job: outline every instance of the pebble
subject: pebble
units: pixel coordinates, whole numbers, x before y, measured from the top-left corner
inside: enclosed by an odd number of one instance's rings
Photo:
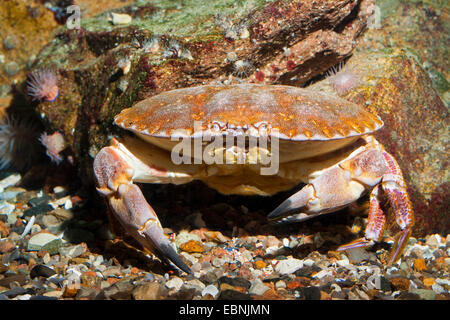
[[[132,21],[132,17],[131,16],[127,14],[111,13],[112,23],[115,25],[121,25],[128,24]]]
[[[5,178],[1,180],[0,181],[0,193],[1,193],[8,187],[16,185],[17,183],[21,181],[21,175],[17,173],[18,174],[12,174]]]
[[[426,241],[426,245],[427,245],[433,248],[437,248],[441,246],[441,236],[438,234],[434,234],[430,236],[429,236]]]
[[[33,267],[30,272],[30,277],[33,278],[40,276],[47,278],[48,278],[56,274],[56,271],[44,265],[37,265]]]
[[[364,248],[354,248],[352,249],[346,251],[346,252],[350,261],[355,264],[362,262],[364,260],[376,260],[376,258],[373,253],[371,253],[367,252]]]
[[[63,244],[60,238],[50,233],[45,232],[41,232],[36,234],[32,235],[28,241],[27,250],[30,251],[35,251],[44,250],[48,251],[50,255],[58,253],[58,249]]]
[[[192,241],[196,241],[201,243],[201,239],[198,235],[185,231],[181,231],[177,236],[175,240],[175,245],[179,248],[182,244],[192,240]]]
[[[152,281],[138,286],[133,290],[132,294],[134,299],[137,300],[156,300],[160,298],[160,284],[156,281]]]
[[[0,192],[0,200],[15,200],[16,196],[26,191],[25,189],[18,187],[9,187],[2,192]]]
[[[186,242],[185,242],[180,245],[180,249],[186,252],[191,253],[201,253],[205,251],[205,248],[203,244],[199,241],[194,240],[190,240]]]
[[[417,271],[423,271],[427,269],[427,268],[426,264],[425,259],[421,258],[414,260],[414,269]]]
[[[0,253],[2,254],[7,253],[13,251],[16,247],[15,243],[11,241],[7,240],[3,240],[5,241],[0,241]]]
[[[80,244],[78,245],[69,246],[61,247],[59,249],[59,254],[65,256],[67,256],[71,258],[75,258],[80,256],[81,255],[86,251],[85,247]]]
[[[195,291],[202,292],[205,288],[205,284],[199,280],[198,279],[194,279],[192,280],[186,281],[183,285],[184,288],[189,289],[194,289]]]
[[[175,277],[171,278],[173,279],[168,280],[165,284],[166,287],[170,289],[175,289],[177,292],[180,289],[184,282],[181,278]]]
[[[63,295],[63,291],[53,290],[54,291],[50,291],[43,293],[43,296],[47,297],[58,298],[58,299],[62,297]]]
[[[1,201],[0,204],[0,220],[1,219],[6,222],[9,222],[7,221],[11,219],[8,217],[12,214],[15,209],[15,206],[5,201]],[[4,216],[4,218],[1,217],[2,216]]]
[[[214,285],[207,285],[202,291],[201,293],[202,297],[207,296],[205,295],[210,295],[214,298],[218,295],[219,291],[217,287]]]
[[[413,289],[415,290],[411,290],[411,293],[417,294],[420,298],[420,299],[427,300],[435,300],[436,296],[436,292],[432,291],[434,290],[422,289]]]
[[[275,271],[282,275],[287,274],[291,274],[303,267],[303,261],[298,259],[292,258],[287,258],[289,259],[278,261],[278,262],[275,266]]]
[[[249,289],[249,294],[258,295],[262,295],[270,288],[265,285],[264,285],[262,281],[258,279],[254,279],[256,280],[251,281],[251,286]]]

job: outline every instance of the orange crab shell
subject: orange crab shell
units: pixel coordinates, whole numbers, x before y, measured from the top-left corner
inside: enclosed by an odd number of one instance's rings
[[[131,108],[124,109],[120,114],[115,117],[115,123],[125,129],[149,136],[165,138],[171,137],[177,130],[184,129],[187,135],[191,135],[200,128],[194,128],[194,121],[200,121],[202,125],[200,129],[205,133],[228,133],[234,130],[242,130],[257,135],[261,126],[267,127],[269,135],[273,135],[276,130],[279,138],[293,141],[338,139],[370,133],[382,127],[383,123],[379,117],[368,112],[359,106],[345,100],[300,88],[278,85],[266,85],[243,84],[231,86],[210,85],[172,90],[139,102]]]

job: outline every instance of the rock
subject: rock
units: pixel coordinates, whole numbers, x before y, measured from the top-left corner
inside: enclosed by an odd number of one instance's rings
[[[201,242],[194,240],[190,240],[186,242],[185,242],[180,245],[180,249],[186,252],[191,253],[200,253],[204,252],[205,248],[203,244]]]
[[[113,25],[124,25],[128,24],[132,21],[132,17],[130,15],[126,14],[111,13],[112,21]]]
[[[428,300],[435,300],[436,296],[436,292],[432,291],[434,290],[422,289],[414,289],[410,291],[412,292],[410,293],[416,294],[421,298],[419,299]]]
[[[99,290],[97,290],[94,288],[92,288],[84,286],[80,286],[77,291],[76,294],[75,298],[76,300],[85,299],[92,300],[99,294]]]
[[[5,222],[9,222],[10,218],[9,218],[15,209],[15,206],[5,201],[1,201],[0,204],[0,219],[4,221]]]
[[[368,252],[363,248],[356,248],[348,250],[346,252],[350,261],[354,264],[360,263],[361,261],[366,260],[376,260],[376,258],[374,258],[374,255]]]
[[[202,298],[203,297],[207,295],[211,295],[214,298],[218,295],[219,291],[216,286],[211,284],[211,285],[206,286],[202,291],[201,296],[202,294]]]
[[[72,219],[74,215],[72,210],[68,210],[61,208],[56,208],[52,213],[53,215],[62,220],[68,220]]]
[[[23,214],[24,217],[29,217],[37,215],[44,214],[53,210],[53,207],[46,203],[38,205],[37,205],[30,208],[24,211]]]
[[[64,289],[63,293],[63,297],[66,298],[74,298],[77,294],[80,286],[77,284],[68,284]]]
[[[33,278],[40,276],[47,278],[52,276],[56,274],[56,271],[44,265],[37,265],[33,267],[30,272],[30,277]]]
[[[46,228],[47,229],[50,231],[57,232],[62,223],[62,221],[58,220],[55,216],[47,214],[43,216],[42,221],[42,222]]]
[[[114,266],[110,267],[109,267],[105,270],[102,273],[104,277],[115,276],[119,276],[121,274],[121,270],[120,267]]]
[[[11,252],[16,248],[16,246],[12,241],[6,240],[4,241],[0,241],[0,253],[2,254],[6,253]]]
[[[15,200],[16,196],[26,191],[26,189],[19,187],[9,187],[2,192],[0,192],[0,200]]]
[[[23,274],[18,274],[14,275],[11,275],[6,277],[2,279],[0,279],[0,287],[5,287],[9,288],[11,283],[16,282],[20,284],[18,285],[24,285],[27,281],[27,277]]]
[[[270,288],[265,285],[264,285],[262,281],[258,279],[254,279],[256,280],[251,281],[251,286],[249,289],[249,294],[258,295],[262,295]]]
[[[258,260],[254,262],[254,264],[255,268],[259,269],[263,269],[265,268],[267,264],[262,260]]]
[[[190,280],[185,282],[184,281],[183,288],[189,290],[193,289],[197,292],[202,292],[205,288],[205,284],[203,284],[200,280],[196,279],[192,279],[194,280]]]
[[[407,291],[408,291],[410,286],[410,282],[407,278],[395,277],[394,278],[390,278],[389,281],[394,290]]]
[[[417,271],[423,271],[427,269],[427,267],[425,259],[421,258],[419,258],[414,260],[414,269]]]
[[[160,299],[160,295],[159,293],[160,289],[160,285],[157,281],[152,281],[138,286],[133,290],[132,295],[135,300],[155,300]]]
[[[102,279],[98,276],[96,272],[92,271],[87,271],[83,273],[80,278],[82,284],[88,286],[86,287],[91,287],[98,286],[99,288]],[[120,288],[118,288],[118,291],[120,291]],[[124,282],[124,280],[120,281],[123,282]]]
[[[165,283],[165,286],[170,289],[175,289],[176,291],[180,290],[180,289],[184,282],[181,278],[175,277],[174,277]]]
[[[21,175],[17,173],[18,174],[12,174],[7,177],[0,180],[0,193],[2,192],[8,187],[16,185],[20,180],[21,182]]]
[[[198,235],[191,233],[185,232],[187,231],[181,231],[177,236],[175,240],[175,243],[177,247],[180,247],[181,245],[190,241],[194,241],[200,243],[201,243],[201,239]]]
[[[291,274],[300,269],[303,267],[303,261],[298,259],[293,258],[289,258],[285,260],[280,260],[275,266],[275,271],[282,275],[287,274]]]
[[[63,244],[60,238],[50,233],[44,232],[38,232],[40,233],[33,234],[28,241],[27,250],[32,251],[46,250],[50,255],[58,253],[58,249]]]
[[[300,293],[301,297],[305,299],[306,300],[320,300],[321,296],[321,293],[319,288],[314,286],[310,287],[301,287],[297,289]]]
[[[51,199],[50,195],[44,194],[43,195],[39,197],[31,198],[28,202],[29,205],[33,207],[41,206],[47,204],[48,204]]]
[[[448,110],[433,87],[433,82],[425,71],[415,53],[411,52],[411,48],[391,48],[387,50],[374,51],[369,45],[366,49],[356,51],[346,64],[342,71],[348,71],[358,76],[360,80],[354,88],[340,95],[344,98],[360,105],[366,106],[369,111],[378,114],[384,123],[383,129],[377,131],[374,135],[396,159],[402,169],[415,214],[415,226],[413,230],[413,236],[425,235],[432,233],[445,233],[449,230],[446,225],[442,223],[446,218],[445,214],[450,193],[447,172],[444,168],[448,157],[441,152],[446,148],[449,132]],[[327,78],[312,85],[311,89],[337,94]],[[372,37],[383,36],[381,31],[377,35],[371,34]],[[374,44],[379,42],[371,40],[366,43]],[[399,30],[400,35],[405,31]],[[399,43],[405,41],[401,39]]]
[[[220,287],[221,284],[227,284],[233,287],[240,287],[246,290],[248,290],[251,286],[251,282],[245,279],[240,277],[236,277],[232,278],[232,277],[223,276],[218,279],[218,283]]]
[[[81,255],[86,251],[86,247],[80,244],[78,245],[69,246],[61,247],[59,249],[59,254],[62,255],[67,256],[71,258],[75,258],[80,256]]]
[[[134,288],[133,284],[128,280],[124,279],[113,284],[107,288],[105,288],[103,292],[106,298],[108,298],[116,300],[128,300],[131,298],[132,292]]]
[[[218,298],[220,300],[247,300],[251,299],[251,296],[249,294],[234,290],[221,290],[219,295]]]
[[[55,290],[54,291],[50,291],[43,293],[43,296],[47,297],[56,298],[60,298],[62,297],[64,292],[63,291],[59,291]]]
[[[9,298],[13,298],[19,295],[22,295],[27,293],[27,289],[26,289],[22,287],[14,287],[9,290],[5,291],[2,292],[2,295],[4,295],[8,297]]]
[[[429,236],[426,241],[426,245],[427,245],[433,248],[437,248],[441,246],[442,245],[441,240],[441,236],[438,234],[434,234],[430,236]]]

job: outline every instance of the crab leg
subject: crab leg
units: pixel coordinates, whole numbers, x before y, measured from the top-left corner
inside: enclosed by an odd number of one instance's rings
[[[303,221],[323,213],[336,211],[346,206],[360,197],[366,189],[374,187],[370,195],[370,202],[368,222],[365,233],[365,237],[355,240],[338,248],[339,251],[353,248],[370,246],[381,240],[385,226],[386,218],[381,206],[379,196],[382,189],[395,213],[396,222],[401,230],[396,236],[389,263],[391,264],[397,261],[404,249],[411,234],[411,230],[414,223],[414,218],[411,204],[406,189],[406,185],[398,163],[372,136],[363,137],[368,144],[359,148],[338,164],[311,174],[307,185],[301,190],[289,198],[268,215],[268,219],[276,219],[286,222],[296,222]]]
[[[389,258],[389,264],[396,262],[399,258],[404,249],[411,234],[414,223],[414,217],[411,204],[406,189],[406,185],[400,168],[394,157],[382,149],[382,153],[385,163],[386,168],[381,185],[395,214],[396,223],[402,229],[395,237],[395,242]],[[375,186],[371,194],[368,221],[364,237],[339,247],[338,251],[359,247],[363,247],[372,245],[376,242],[380,241],[383,235],[386,219],[380,205],[380,201],[378,197],[379,186]],[[381,145],[377,143],[377,147],[381,149]]]
[[[383,150],[383,155],[386,165],[386,172],[383,178],[382,186],[384,191],[388,198],[389,202],[393,209],[397,225],[401,228],[401,231],[396,235],[394,244],[389,261],[389,263],[393,263],[398,260],[406,245],[411,234],[414,223],[414,217],[411,203],[407,193],[406,186],[400,167],[392,155]]]
[[[373,245],[376,242],[380,241],[383,235],[385,224],[386,219],[384,213],[381,208],[379,198],[379,185],[377,185],[372,191],[370,195],[369,208],[368,223],[366,227],[365,233],[365,237],[360,238],[339,247],[336,251],[343,251],[349,249],[360,247],[365,247]]]
[[[155,212],[147,202],[138,186],[132,183],[133,179],[137,171],[143,172],[147,175],[160,179],[168,178],[168,172],[147,166],[131,155],[122,144],[113,138],[113,145],[102,149],[95,158],[94,165],[94,170],[98,185],[97,189],[102,195],[106,197],[113,212],[125,229],[127,233],[134,237],[138,242],[148,249],[159,254],[163,259],[172,261],[176,266],[187,273],[192,273],[189,267],[183,262],[174,249],[165,235],[163,229]]]

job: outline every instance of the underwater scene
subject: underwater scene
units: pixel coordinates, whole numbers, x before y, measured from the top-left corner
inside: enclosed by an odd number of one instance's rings
[[[289,300],[450,300],[450,226],[449,139],[450,71],[449,67],[450,3],[444,0],[108,0],[5,0],[0,2],[0,300],[172,300],[168,314],[203,318],[215,315],[275,316]],[[212,300],[240,300],[242,304],[207,304]],[[277,300],[278,309],[269,309],[273,300]]]

